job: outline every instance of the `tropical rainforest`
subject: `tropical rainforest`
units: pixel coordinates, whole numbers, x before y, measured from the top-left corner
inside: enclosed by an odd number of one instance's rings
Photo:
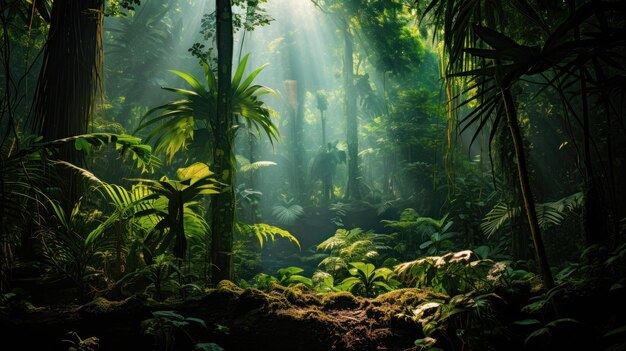
[[[612,0],[0,0],[0,324],[2,349],[21,350],[511,350],[626,350],[626,1]]]

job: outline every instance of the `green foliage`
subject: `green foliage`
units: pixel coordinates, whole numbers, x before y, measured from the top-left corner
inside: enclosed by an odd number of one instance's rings
[[[289,286],[297,284],[303,284],[309,288],[313,286],[312,280],[299,274],[305,270],[299,267],[295,267],[291,266],[292,267],[283,268],[278,270],[279,277],[277,282],[281,285],[285,286]]]
[[[219,183],[212,177],[213,173],[209,169],[207,165],[202,163],[196,163],[188,167],[178,169],[176,175],[179,180],[170,180],[165,177],[158,181],[147,179],[130,179],[146,186],[152,193],[141,200],[148,201],[161,199],[166,201],[166,209],[155,207],[136,214],[137,216],[144,215],[158,215],[161,219],[147,236],[146,242],[150,243],[149,247],[155,248],[155,252],[144,250],[144,256],[147,262],[151,262],[151,257],[174,242],[172,250],[175,257],[183,259],[187,252],[187,238],[185,234],[185,225],[187,220],[190,224],[198,226],[207,230],[206,223],[202,217],[193,216],[193,212],[190,213],[189,206],[197,204],[194,200],[203,195],[210,195],[219,193],[218,188]]]
[[[68,332],[66,335],[73,337],[74,340],[70,339],[65,339],[61,341],[68,344],[69,344],[69,350],[82,351],[94,351],[99,349],[99,338],[94,336],[83,339],[75,332]]]
[[[449,239],[458,235],[458,233],[448,231],[452,226],[454,222],[448,220],[448,214],[444,215],[441,219],[436,219],[429,217],[421,217],[413,208],[407,208],[401,214],[399,220],[383,220],[387,227],[398,230],[400,238],[400,244],[395,247],[400,253],[409,256],[414,256],[418,248],[421,250],[425,250],[428,255],[433,255],[438,254],[442,251],[452,248],[453,244]]]
[[[297,238],[289,232],[283,229],[263,223],[251,225],[239,222],[240,223],[236,223],[236,231],[241,234],[247,237],[255,237],[258,241],[260,247],[263,248],[264,243],[268,241],[275,241],[276,237],[279,237],[288,240],[300,248],[300,244]]]
[[[393,290],[401,284],[393,278],[394,272],[388,268],[380,268],[376,269],[374,265],[370,263],[357,262],[353,262],[349,264],[352,268],[348,270],[351,276],[343,280],[336,288],[336,290],[344,290],[349,291],[354,294],[369,297],[374,297],[381,293]]]
[[[107,2],[107,6],[105,10],[105,16],[125,16],[127,15],[125,11],[134,11],[136,6],[141,5],[141,0],[110,0]]]
[[[437,230],[443,227],[446,222],[448,216],[446,215],[439,220],[428,217],[421,217],[413,208],[408,208],[403,210],[399,220],[383,220],[381,222],[386,224],[387,227],[400,230],[405,230],[423,235],[429,235],[433,233]]]
[[[290,267],[282,268],[277,271],[278,276],[277,277],[263,273],[260,273],[255,276],[250,283],[244,281],[244,286],[247,285],[257,288],[264,291],[271,291],[274,284],[278,284],[287,287],[298,284],[302,284],[311,289],[314,285],[313,280],[300,274],[305,270],[299,267],[291,266]]]
[[[313,275],[311,279],[314,287],[317,292],[324,293],[333,292],[339,290],[335,286],[335,281],[333,276],[329,273],[323,271],[317,270]]]
[[[341,202],[335,202],[337,203],[330,204],[328,208],[330,208],[328,209],[336,215],[331,219],[332,223],[339,227],[344,227],[343,219],[347,215],[351,208],[351,206],[352,205]]]
[[[248,159],[241,155],[236,155],[236,159],[239,166],[239,172],[244,173],[253,173],[260,169],[272,166],[276,166],[276,162],[266,161],[257,161],[251,163]]]
[[[454,222],[450,221],[438,231],[432,234],[428,240],[422,243],[419,247],[422,250],[428,249],[426,251],[426,255],[433,255],[440,254],[442,251],[446,251],[452,248],[454,244],[450,239],[459,235],[461,233],[453,232],[448,232]]]
[[[76,288],[78,299],[84,299],[86,296],[89,277],[98,273],[89,271],[89,265],[92,261],[100,243],[87,239],[98,227],[99,218],[103,215],[99,210],[85,211],[81,210],[81,200],[75,204],[68,214],[57,201],[50,200],[48,204],[54,214],[53,221],[41,229],[42,252],[44,256],[46,264],[62,277],[71,279]]]
[[[202,342],[201,338],[207,338],[208,330],[206,323],[202,319],[191,317],[186,317],[175,311],[152,311],[153,317],[142,322],[142,327],[144,334],[152,337],[154,341],[154,346],[161,350],[169,351],[178,350],[182,346],[181,342],[176,340],[177,337],[182,337],[193,344],[193,350],[223,351],[223,348],[214,343]],[[200,327],[201,332],[198,336],[197,328],[193,327]]]
[[[169,88],[164,89],[182,96],[182,100],[177,100],[151,109],[143,118],[134,133],[137,133],[145,129],[152,128],[146,138],[146,142],[155,141],[157,152],[164,152],[170,162],[176,153],[187,148],[192,140],[199,146],[208,146],[212,145],[216,137],[213,133],[217,110],[217,81],[214,72],[208,64],[204,62],[205,85],[194,77],[186,73],[178,71],[170,71],[186,81],[191,89]],[[244,77],[249,54],[241,60],[233,76],[231,87],[233,116],[241,116],[250,127],[255,129],[260,136],[264,132],[272,143],[278,139],[279,133],[271,118],[272,112],[261,99],[264,95],[275,95],[274,91],[266,87],[252,83],[264,67],[260,67]],[[194,136],[204,136],[207,140],[195,140]],[[234,133],[239,129],[235,128],[230,132]],[[161,114],[153,116],[159,110]]]
[[[442,256],[433,256],[421,258],[416,260],[399,264],[394,269],[400,281],[409,286],[422,287],[431,287],[434,291],[446,293],[451,296],[485,288],[502,281],[509,272],[506,263],[478,259],[471,250],[448,253]]]
[[[348,268],[348,262],[367,261],[371,261],[375,259],[380,255],[380,251],[390,249],[385,243],[390,239],[390,236],[371,232],[365,232],[360,228],[355,228],[350,230],[338,229],[334,235],[321,243],[317,247],[318,250],[322,250],[330,252],[330,256],[321,261],[319,265],[335,276]]]
[[[181,273],[178,269],[175,263],[175,258],[170,255],[164,254],[160,254],[152,259],[151,263],[145,266],[140,269],[125,276],[123,280],[131,280],[139,278],[146,278],[150,283],[144,291],[150,294],[155,300],[160,301],[164,299],[166,293],[173,293],[175,289],[175,281],[173,278],[173,273],[178,273],[180,278]]]
[[[569,216],[576,214],[576,211],[581,209],[583,205],[583,195],[580,191],[553,202],[539,203],[535,204],[539,225],[543,229],[553,226],[558,226]],[[516,207],[512,208],[502,203],[498,203],[486,214],[481,225],[481,229],[489,236],[493,235],[507,223],[511,221],[516,217],[520,215],[520,207]]]
[[[256,28],[269,25],[273,20],[262,5],[269,0],[233,0],[231,5],[233,8],[233,31],[237,32],[243,29],[245,33],[252,31]],[[216,35],[216,15],[214,11],[203,16],[200,33],[203,37],[204,41],[215,44]],[[214,49],[215,45],[211,45],[205,51],[205,45],[200,43],[195,43],[188,51],[202,62],[209,62],[217,60]],[[245,39],[245,35],[242,37]]]
[[[83,134],[49,141],[41,142],[39,138],[34,143],[23,148],[18,152],[13,154],[7,159],[20,159],[39,152],[50,153],[54,150],[73,143],[75,150],[81,150],[88,154],[94,149],[100,149],[103,145],[112,144],[122,157],[129,152],[133,160],[138,168],[145,172],[153,170],[155,159],[152,153],[152,149],[149,145],[143,144],[140,138],[133,136],[124,134],[100,133]]]
[[[458,338],[462,344],[477,350],[486,350],[491,349],[487,339],[500,332],[501,326],[497,321],[493,302],[502,300],[497,294],[472,292],[452,297],[449,301],[427,301],[399,315],[416,323],[421,327],[424,337],[416,340],[415,344],[418,350],[440,351],[444,349],[437,347],[444,345],[439,335],[448,335],[454,338]]]
[[[304,210],[302,206],[293,203],[295,199],[288,199],[285,197],[283,197],[281,205],[273,206],[272,210],[272,214],[277,220],[281,225],[292,225],[304,214]]]

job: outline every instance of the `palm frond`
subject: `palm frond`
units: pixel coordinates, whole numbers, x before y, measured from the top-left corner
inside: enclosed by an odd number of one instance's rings
[[[291,205],[287,204],[285,205],[277,205],[272,208],[272,216],[276,217],[277,221],[283,225],[292,225],[304,214],[304,210],[302,206],[295,204]]]
[[[581,209],[583,205],[583,192],[578,192],[553,202],[537,203],[536,208],[538,220],[540,227],[545,229],[551,226],[556,226],[561,224],[566,218],[577,210]],[[514,207],[510,207],[503,203],[498,203],[486,214],[481,224],[481,228],[486,235],[491,236],[493,235],[508,222],[520,215],[521,211],[520,206]]]

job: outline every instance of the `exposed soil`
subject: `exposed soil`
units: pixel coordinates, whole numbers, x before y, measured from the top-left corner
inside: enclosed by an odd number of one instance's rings
[[[3,332],[17,349],[31,350],[42,349],[67,350],[69,345],[62,339],[73,339],[65,334],[73,330],[83,339],[94,336],[99,339],[100,350],[154,350],[155,338],[144,335],[145,324],[141,322],[152,317],[152,312],[164,310],[175,311],[186,317],[200,318],[205,321],[208,331],[192,322],[186,330],[196,341],[215,342],[227,350],[401,350],[411,349],[416,338],[420,337],[420,329],[413,323],[397,314],[428,299],[443,297],[426,290],[414,289],[402,289],[371,299],[355,297],[348,293],[331,293],[321,296],[309,291],[303,285],[287,288],[276,286],[269,294],[256,289],[242,289],[229,282],[222,282],[217,289],[211,290],[204,297],[176,303],[154,303],[136,296],[117,302],[99,298],[83,306],[67,306],[63,308],[35,308],[21,312],[3,313],[1,323]],[[175,330],[176,350],[191,349],[192,341],[187,335]],[[11,345],[5,338],[4,345]]]

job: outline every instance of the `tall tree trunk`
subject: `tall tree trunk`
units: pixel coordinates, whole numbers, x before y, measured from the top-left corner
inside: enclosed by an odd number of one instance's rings
[[[517,113],[513,98],[509,89],[504,87],[500,89],[502,94],[505,107],[507,120],[513,143],[517,164],[517,168],[520,185],[521,190],[532,239],[534,244],[535,252],[544,285],[549,289],[554,287],[554,282],[547,259],[538,221],[535,205],[530,185],[523,143],[520,129],[517,117]]]
[[[359,183],[358,154],[358,122],[357,115],[356,96],[354,86],[354,74],[353,51],[354,53],[352,38],[347,24],[343,30],[344,40],[344,52],[343,73],[345,101],[345,109],[347,133],[348,157],[348,179],[345,197],[349,200],[360,200],[361,198]]]
[[[298,99],[299,104],[295,112],[296,114],[295,119],[296,137],[295,162],[297,179],[296,177],[296,197],[301,204],[306,200],[307,189],[305,189],[306,182],[305,181],[306,176],[304,163],[305,153],[303,132],[304,122],[304,103],[306,92],[304,87],[305,82],[301,79],[297,87]]]
[[[102,55],[101,31],[104,0],[54,0],[52,8],[50,26],[37,88],[32,122],[33,132],[43,136],[45,141],[87,133],[95,98],[100,86]],[[71,203],[75,202],[81,193],[77,178],[70,173],[63,172],[62,192]],[[82,157],[72,145],[60,150],[60,159],[82,166]]]
[[[233,48],[233,28],[231,0],[216,0],[216,16],[218,64],[218,97],[216,120],[213,126],[215,142],[213,153],[214,164],[213,168],[220,181],[225,185],[223,191],[213,197],[211,209],[211,235],[212,239],[211,246],[212,280],[215,284],[225,279],[232,280],[232,265],[233,261],[232,252],[234,217],[235,207],[234,184],[234,173],[232,149],[233,141],[231,96],[230,95],[231,87]]]

